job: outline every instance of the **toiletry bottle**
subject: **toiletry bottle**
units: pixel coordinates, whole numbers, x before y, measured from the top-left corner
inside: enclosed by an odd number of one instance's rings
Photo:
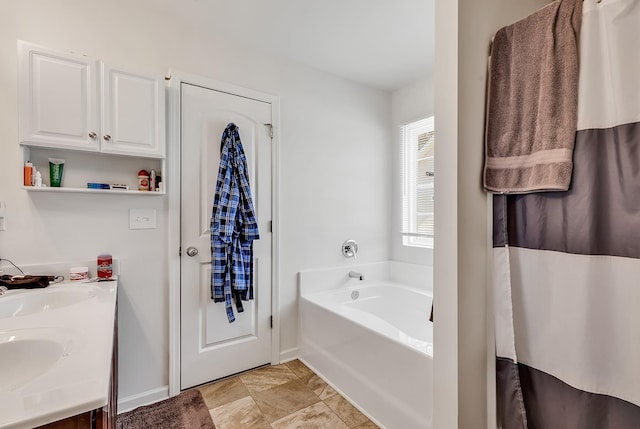
[[[155,191],[156,189],[156,174],[155,170],[152,169],[150,172],[149,186],[149,190],[151,191]]]
[[[41,172],[36,170],[34,182],[34,187],[42,187],[42,179]]]
[[[31,162],[27,161],[25,164],[24,169],[24,186],[33,186],[33,166]]]

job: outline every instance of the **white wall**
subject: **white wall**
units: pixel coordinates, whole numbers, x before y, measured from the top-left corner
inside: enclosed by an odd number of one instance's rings
[[[282,94],[281,175],[281,279],[282,350],[286,351],[297,346],[297,271],[318,267],[350,266],[356,261],[343,257],[340,245],[347,239],[355,239],[359,246],[357,264],[390,259],[388,204],[391,198],[391,165],[387,157],[391,139],[389,127],[390,107],[390,94],[358,87],[317,73],[304,74],[289,68],[282,72],[287,83],[278,93]]]
[[[436,182],[434,276],[434,342],[436,346],[434,357],[434,428],[496,428],[493,392],[494,381],[492,371],[495,366],[491,329],[486,308],[489,293],[486,282],[489,244],[487,197],[481,186],[482,173],[486,68],[491,37],[500,27],[515,22],[549,2],[545,0],[491,0],[480,2],[476,0],[437,0],[436,5],[436,66],[435,70],[436,164],[437,178]]]
[[[399,133],[400,125],[434,115],[434,89],[432,76],[425,77],[397,90],[392,93],[392,117],[391,126],[393,141],[391,158],[393,162],[393,199],[391,219],[391,258],[396,261],[433,266],[433,250],[417,247],[403,246],[401,233],[402,229],[402,187],[400,149],[401,142]]]
[[[0,18],[0,140],[0,199],[7,204],[7,231],[0,231],[0,256],[20,264],[87,259],[107,250],[122,260],[119,312],[120,330],[120,398],[164,388],[168,382],[167,197],[36,194],[21,190],[22,165],[17,142],[17,38],[60,50],[85,53],[111,63],[149,73],[164,74],[171,68],[281,96],[281,282],[279,290],[282,315],[281,351],[291,354],[297,345],[297,271],[317,267],[346,266],[352,262],[341,255],[340,246],[344,239],[353,238],[360,244],[358,263],[390,259],[389,235],[391,186],[391,166],[387,159],[391,137],[389,126],[391,94],[361,86],[296,64],[233,47],[233,42],[195,33],[190,26],[155,8],[153,0],[58,0],[14,0],[3,2]],[[128,229],[128,208],[150,208],[158,210],[158,229],[133,232]]]

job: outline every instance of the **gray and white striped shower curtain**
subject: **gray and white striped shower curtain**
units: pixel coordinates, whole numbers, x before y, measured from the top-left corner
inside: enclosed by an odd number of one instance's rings
[[[503,429],[640,429],[640,0],[584,0],[580,43],[580,65],[577,133],[575,142],[573,175],[569,191],[504,196],[494,195],[493,278],[497,363],[498,412]]]

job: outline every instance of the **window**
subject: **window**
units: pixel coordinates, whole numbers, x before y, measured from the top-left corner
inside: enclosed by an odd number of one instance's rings
[[[433,248],[434,218],[434,118],[430,117],[401,126],[400,131],[403,193],[402,224],[403,245],[408,246]]]

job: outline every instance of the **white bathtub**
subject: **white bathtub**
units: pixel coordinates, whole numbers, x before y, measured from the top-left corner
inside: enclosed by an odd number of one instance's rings
[[[433,332],[432,325],[428,320],[431,307],[431,273],[429,268],[391,262],[342,269],[300,273],[300,359],[345,396],[381,427],[389,429],[432,429],[432,404]],[[362,272],[366,280],[361,281],[347,277],[350,270]]]

